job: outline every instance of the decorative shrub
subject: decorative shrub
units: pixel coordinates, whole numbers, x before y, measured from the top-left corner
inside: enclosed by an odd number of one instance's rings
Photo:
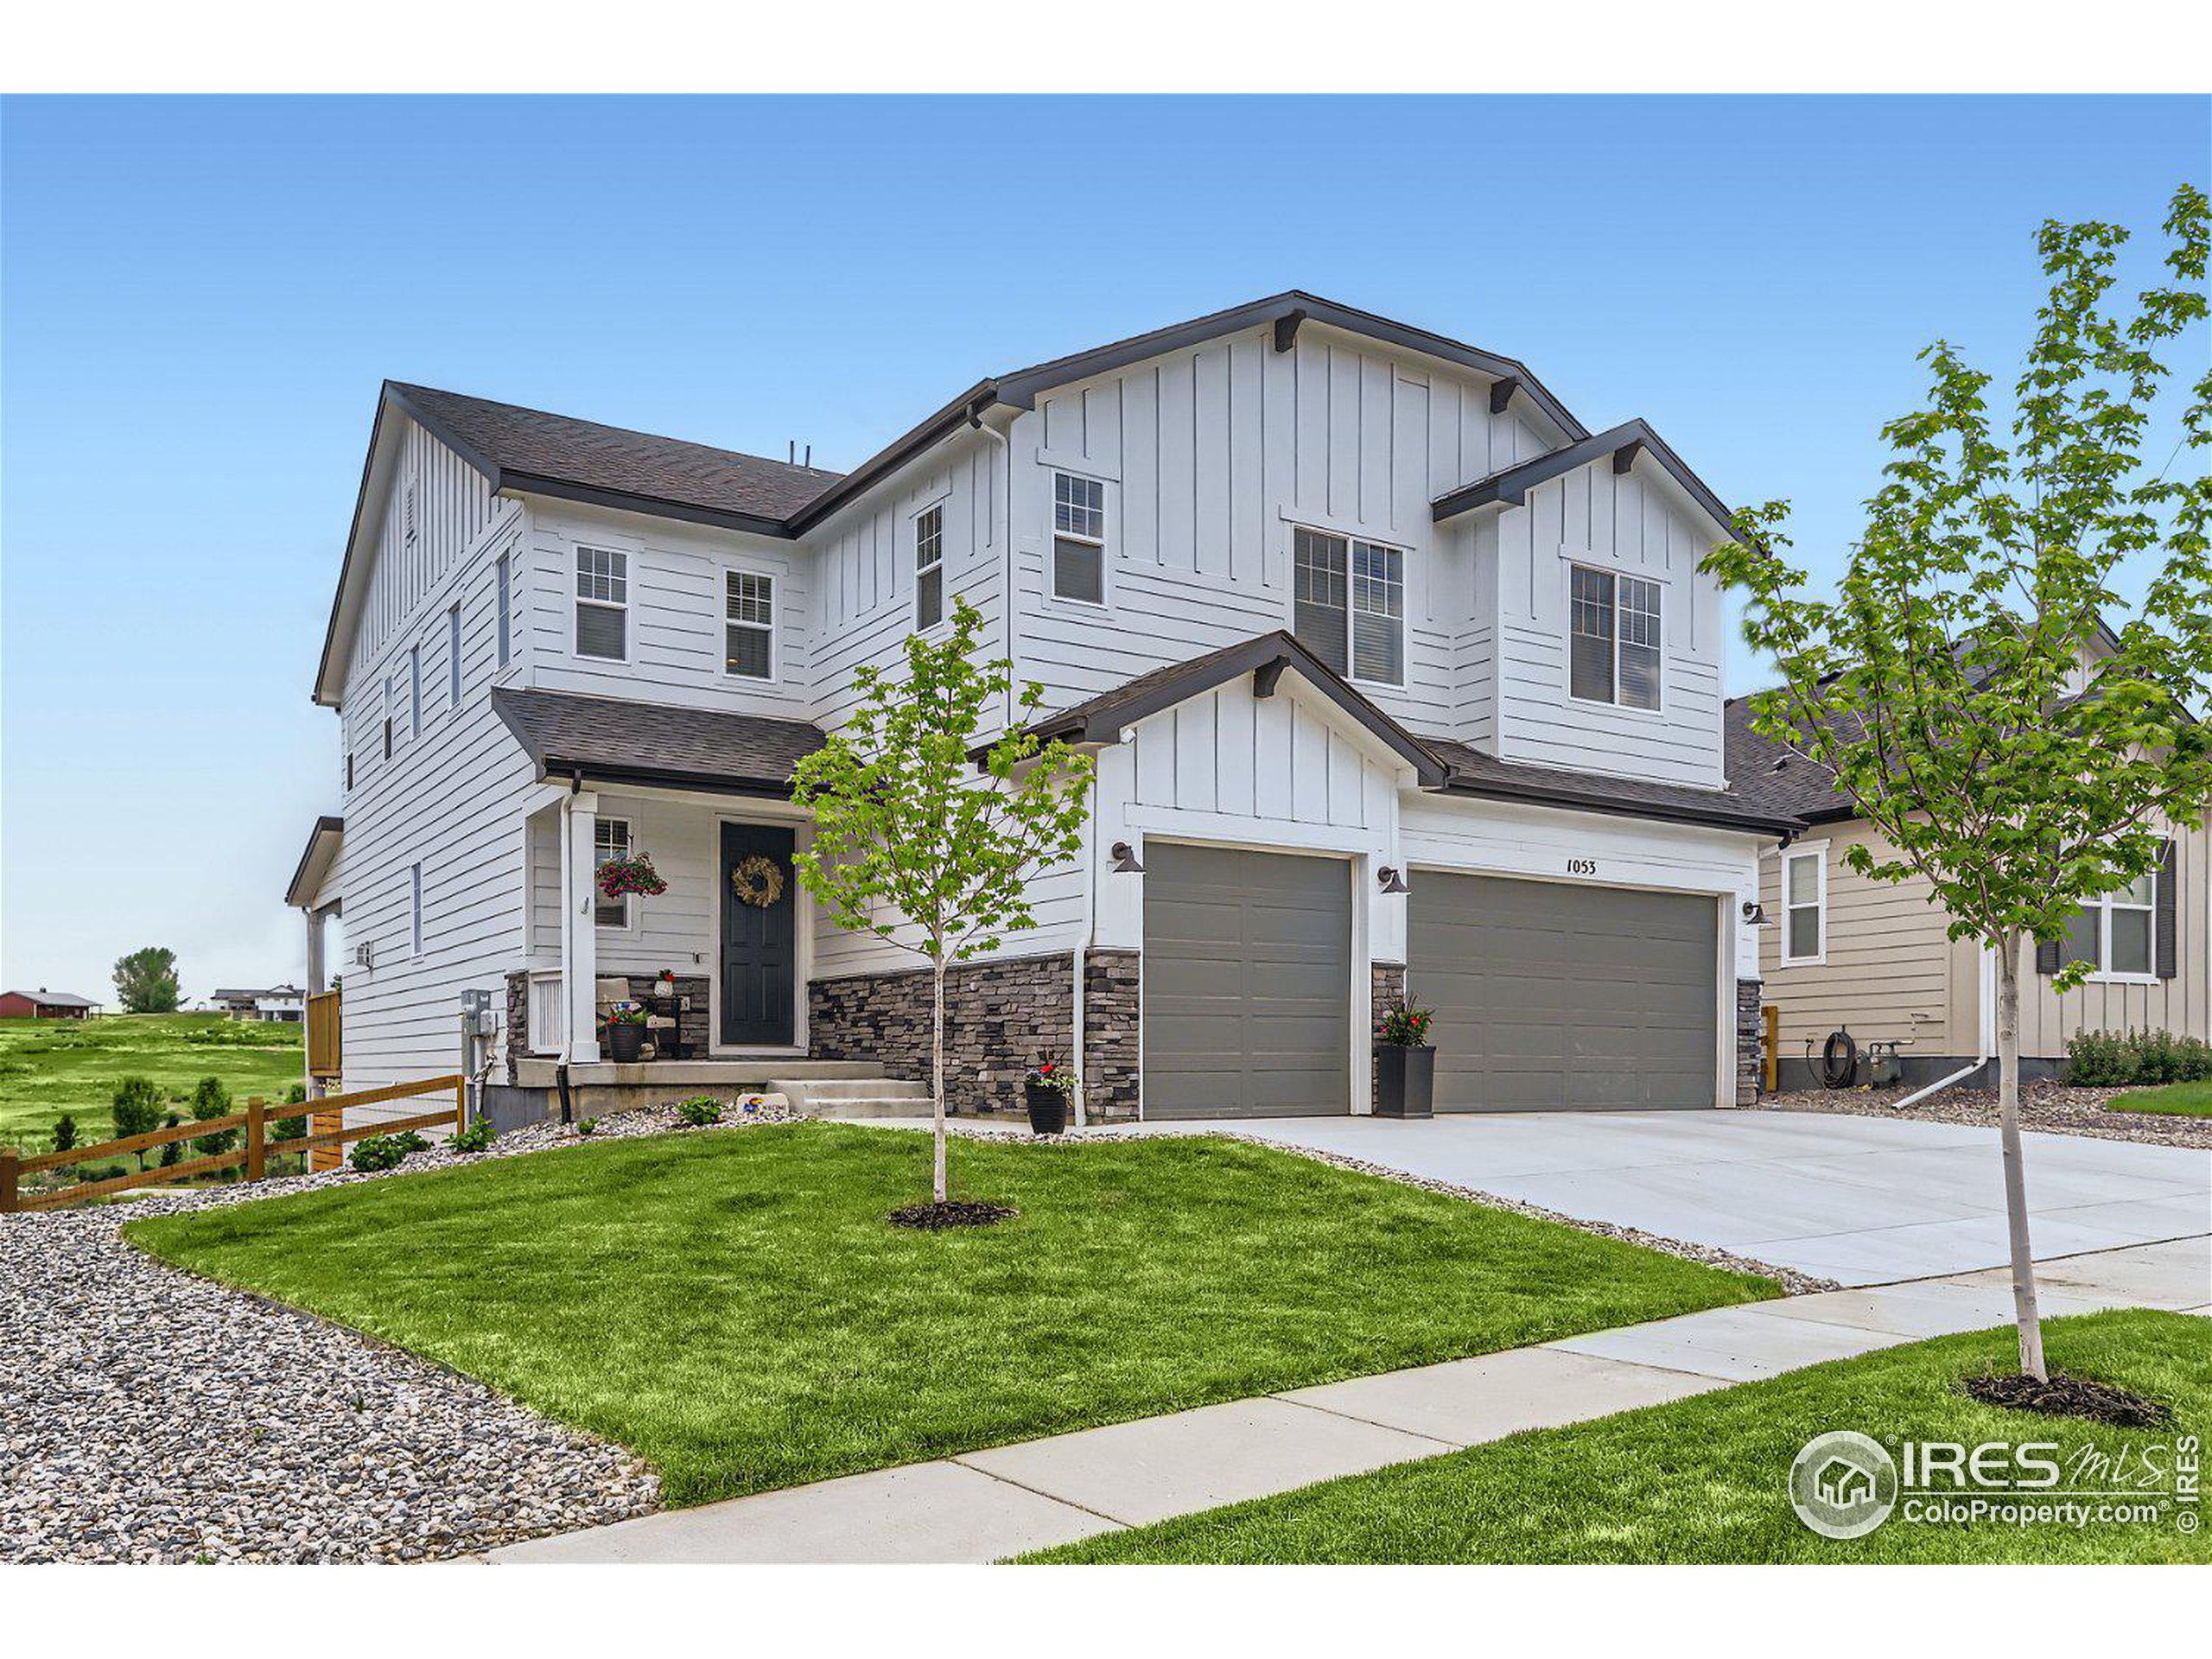
[[[407,1153],[400,1147],[397,1136],[369,1136],[356,1144],[350,1158],[352,1167],[358,1172],[366,1173],[387,1170],[396,1167],[404,1161]]]
[[[594,1117],[587,1117],[578,1121],[575,1127],[578,1136],[588,1137],[596,1134],[598,1127],[598,1120]]]
[[[351,1158],[352,1166],[358,1172],[372,1172],[387,1170],[396,1167],[409,1156],[429,1149],[429,1143],[418,1134],[410,1130],[394,1135],[368,1136],[357,1144]]]
[[[229,1115],[235,1110],[232,1096],[219,1077],[209,1076],[199,1079],[191,1099],[191,1114],[197,1122]],[[201,1156],[218,1156],[232,1149],[238,1141],[239,1130],[227,1129],[193,1139],[192,1145]]]
[[[2067,1082],[2079,1087],[2149,1086],[2212,1078],[2212,1046],[2192,1036],[2177,1036],[2163,1029],[2116,1033],[2101,1031],[2080,1033],[2069,1040]]]
[[[53,1128],[53,1150],[57,1154],[73,1151],[79,1145],[79,1128],[72,1115],[64,1112],[57,1120]]]
[[[162,1144],[158,1162],[164,1168],[181,1162],[185,1142],[173,1139]],[[179,1128],[182,1120],[178,1113],[173,1111],[167,1113],[161,1126],[167,1128]],[[143,1169],[143,1152],[140,1155]]]
[[[496,1138],[496,1131],[489,1118],[480,1117],[450,1137],[448,1143],[450,1149],[458,1154],[472,1154],[487,1151]]]
[[[305,1116],[293,1116],[277,1119],[269,1128],[270,1139],[282,1141],[304,1138],[308,1132],[308,1120]]]
[[[112,1096],[111,1117],[116,1139],[124,1139],[152,1131],[162,1125],[162,1096],[151,1080],[141,1076],[125,1077]],[[146,1156],[143,1149],[138,1155],[139,1166],[143,1169]],[[174,1156],[164,1156],[164,1162],[176,1162]]]
[[[1380,1039],[1386,1044],[1400,1046],[1428,1046],[1428,1029],[1433,1018],[1433,1011],[1422,1008],[1409,999],[1385,1014],[1379,1028]]]
[[[702,1096],[686,1099],[677,1103],[676,1110],[685,1122],[695,1127],[704,1127],[720,1122],[722,1116],[721,1105],[711,1097]]]

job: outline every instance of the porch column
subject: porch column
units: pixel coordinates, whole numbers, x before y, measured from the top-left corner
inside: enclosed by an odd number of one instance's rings
[[[307,1039],[312,1019],[312,997],[326,989],[326,971],[323,917],[312,904],[300,907],[306,928],[306,984],[308,1001],[302,1007],[302,1084],[310,1097],[316,1092],[316,1079],[313,1071],[314,1045]]]
[[[594,863],[597,804],[595,793],[577,792],[566,798],[561,819],[562,907],[562,965],[567,1057],[574,1063],[594,1063],[601,1058],[595,1020],[596,946],[594,918],[596,899]]]

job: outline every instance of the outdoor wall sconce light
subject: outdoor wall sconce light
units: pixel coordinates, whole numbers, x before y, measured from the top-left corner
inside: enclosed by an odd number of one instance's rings
[[[1113,874],[1144,874],[1144,868],[1138,860],[1129,844],[1125,842],[1116,842],[1110,849]]]
[[[1741,906],[1743,920],[1748,925],[1755,927],[1767,925],[1770,920],[1760,904],[1755,901],[1745,901]]]
[[[1377,870],[1377,876],[1380,891],[1385,894],[1405,894],[1410,892],[1409,887],[1404,880],[1402,872],[1395,867],[1384,866]]]

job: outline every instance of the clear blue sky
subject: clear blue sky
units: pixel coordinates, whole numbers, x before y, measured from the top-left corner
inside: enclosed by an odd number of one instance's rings
[[[2151,232],[2174,184],[2208,175],[2203,100],[863,101],[10,101],[0,113],[0,982],[109,997],[112,959],[147,942],[177,949],[188,993],[299,975],[303,949],[280,894],[314,814],[338,805],[335,718],[308,698],[379,379],[399,377],[764,454],[811,442],[817,464],[849,466],[976,378],[1294,285],[1522,357],[1593,428],[1644,415],[1726,499],[1793,498],[1802,553],[1832,563],[1876,476],[1878,423],[1912,403],[1917,347],[1943,332],[2008,378],[2037,296],[2031,236],[2041,218],[2104,217]],[[1731,689],[1758,680],[1739,656]]]

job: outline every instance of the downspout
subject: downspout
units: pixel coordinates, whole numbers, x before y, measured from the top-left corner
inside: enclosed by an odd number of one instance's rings
[[[970,426],[998,446],[1006,473],[1003,497],[1005,530],[1002,550],[1001,595],[1003,655],[1008,664],[1008,682],[1002,718],[1005,730],[1011,732],[1015,723],[1019,677],[1014,642],[1014,569],[1013,522],[1013,470],[1009,438],[985,424],[982,417],[982,403],[971,408],[968,416]]]
[[[572,769],[568,798],[561,806],[559,876],[560,912],[564,918],[561,938],[562,1040],[556,1064],[556,1081],[560,1105],[560,1121],[565,1124],[574,1122],[569,1068],[572,1053],[572,1011],[574,1004],[574,941],[578,923],[569,912],[575,844],[569,804],[581,790],[581,772]]]
[[[1978,1072],[1988,1065],[1994,1046],[1995,1002],[1995,952],[1985,946],[1980,959],[1978,1058],[1972,1063],[1896,1102],[1891,1109],[1900,1111]]]
[[[1073,978],[1072,1060],[1076,1073],[1075,1121],[1077,1128],[1087,1127],[1087,1074],[1085,1064],[1086,1022],[1086,957],[1095,938],[1098,864],[1098,804],[1096,779],[1094,772],[1090,798],[1090,831],[1085,849],[1084,912],[1082,931],[1073,952],[1072,972]]]

